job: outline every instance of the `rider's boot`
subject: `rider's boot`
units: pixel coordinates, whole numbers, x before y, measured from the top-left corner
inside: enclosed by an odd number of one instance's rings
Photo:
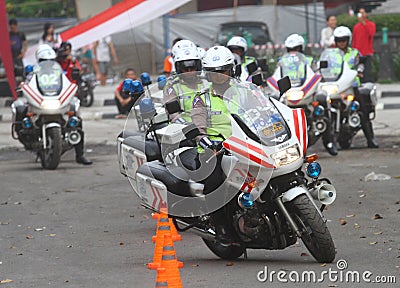
[[[338,154],[336,142],[334,138],[335,138],[332,134],[331,129],[329,126],[322,136],[323,144],[326,149],[330,155],[336,156]]]
[[[368,148],[379,148],[379,146],[374,137],[374,134],[372,125],[371,121],[367,120],[362,122],[362,129],[365,136],[367,140],[368,146]]]
[[[87,165],[91,165],[92,163],[92,161],[88,159],[84,156],[84,135],[83,131],[79,131],[79,132],[81,135],[81,141],[77,144],[73,146],[75,146],[76,162],[80,164]]]

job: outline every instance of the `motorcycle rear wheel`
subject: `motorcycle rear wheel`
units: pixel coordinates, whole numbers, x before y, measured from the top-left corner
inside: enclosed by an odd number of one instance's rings
[[[61,131],[60,127],[52,127],[47,130],[46,135],[47,139],[43,139],[43,141],[47,141],[47,149],[41,149],[40,154],[42,168],[49,170],[55,170],[58,166],[60,161],[62,149],[61,136]]]
[[[335,249],[332,237],[325,223],[314,206],[306,195],[300,195],[291,201],[289,209],[291,215],[302,233],[301,239],[314,258],[320,263],[331,263],[335,258]]]
[[[207,247],[217,256],[222,259],[227,260],[233,260],[239,258],[245,252],[245,248],[241,246],[232,245],[228,246],[224,246],[217,242],[210,240],[209,240],[202,238]]]

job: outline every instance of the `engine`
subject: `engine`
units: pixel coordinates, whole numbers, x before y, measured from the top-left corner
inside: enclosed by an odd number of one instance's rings
[[[243,242],[245,242],[249,247],[269,249],[282,249],[297,242],[296,241],[296,237],[287,224],[284,216],[279,214],[274,206],[257,203],[254,207],[247,209],[243,209],[237,210],[234,216],[234,226],[237,233]]]

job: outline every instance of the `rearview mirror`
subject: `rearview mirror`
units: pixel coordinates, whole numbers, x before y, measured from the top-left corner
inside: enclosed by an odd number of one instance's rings
[[[179,101],[177,100],[172,100],[174,101],[167,102],[165,105],[165,107],[169,115],[176,113],[178,113],[182,112]]]
[[[291,82],[288,76],[286,76],[277,81],[280,93],[280,97],[281,96],[287,91],[291,88]]]
[[[182,129],[182,131],[186,138],[190,140],[194,139],[201,134],[199,130],[195,124],[192,123]]]
[[[329,68],[328,67],[328,61],[324,60],[320,60],[322,61],[319,61],[319,69]]]
[[[263,84],[264,83],[262,78],[262,74],[260,72],[259,74],[253,75],[251,79],[252,79],[252,83],[256,85],[257,86],[259,86]]]
[[[257,69],[257,64],[254,62],[252,62],[246,65],[249,75],[252,75]]]

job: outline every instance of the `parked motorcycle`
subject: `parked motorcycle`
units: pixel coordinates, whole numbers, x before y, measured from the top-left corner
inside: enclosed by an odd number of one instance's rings
[[[340,49],[334,48],[324,50],[320,57],[320,61],[327,61],[327,67],[321,69],[322,80],[319,85],[318,90],[318,94],[326,95],[331,103],[331,109],[335,135],[339,144],[342,149],[346,149],[350,147],[353,138],[361,128],[361,120],[360,103],[355,98],[354,89],[357,85],[356,81],[357,71],[350,69],[348,65],[343,58],[343,53]],[[364,83],[359,89],[360,94],[369,99],[368,112],[372,113],[372,117],[375,117],[376,91],[376,87],[371,83]]]
[[[96,86],[96,77],[94,73],[91,73],[85,72],[85,65],[82,65],[82,68],[83,72],[78,80],[78,87],[77,96],[80,101],[82,106],[87,107],[93,106],[92,105],[94,101],[94,90]]]
[[[96,75],[91,70],[90,63],[83,61],[82,56],[82,49],[78,49],[74,54],[77,60],[81,63],[82,69],[80,77],[77,81],[78,87],[77,96],[81,103],[82,107],[89,107],[93,105],[94,99],[94,90],[96,86]]]
[[[315,73],[311,68],[304,54],[297,52],[291,52],[283,55],[280,62],[273,75],[267,79],[268,86],[274,95],[278,95],[280,91],[276,80],[285,76],[289,76],[292,88],[284,94],[279,100],[290,107],[295,108],[302,108],[305,113],[308,125],[308,145],[313,146],[321,136],[328,137],[325,134],[331,133],[331,125],[332,125],[330,109],[330,104],[325,94],[316,93],[318,85],[321,80],[321,76]]]
[[[21,83],[20,90],[24,98],[20,98],[12,104],[12,113],[13,117],[12,126],[12,137],[19,140],[27,150],[32,151],[40,157],[42,168],[51,170],[56,169],[60,161],[61,155],[66,151],[81,141],[81,137],[79,133],[80,127],[80,119],[78,118],[79,102],[74,96],[77,89],[77,85],[70,82],[63,72],[60,66],[56,61],[41,61],[36,65],[33,72],[26,82]],[[73,77],[77,78],[78,74],[74,73]]]
[[[155,109],[151,109],[151,105],[141,107],[151,120],[145,135],[124,131],[118,138],[118,149],[120,172],[128,178],[135,193],[141,198],[143,206],[158,213],[164,207],[180,232],[190,230],[202,238],[209,249],[221,259],[234,259],[240,257],[248,248],[276,250],[285,248],[296,243],[297,238],[301,238],[307,248],[318,262],[332,262],[335,257],[334,244],[322,212],[325,206],[334,202],[336,195],[335,189],[327,178],[320,178],[321,167],[316,161],[317,155],[306,156],[307,138],[306,118],[302,109],[292,109],[281,103],[264,95],[263,91],[251,83],[244,83],[232,78],[229,87],[223,95],[225,104],[231,114],[232,135],[225,140],[221,134],[217,135],[222,141],[213,152],[209,149],[199,155],[201,167],[194,165],[198,148],[190,144],[201,133],[193,123],[181,124],[160,120]],[[234,244],[228,245],[219,242],[216,233],[215,225],[210,214],[221,207],[234,231],[236,240]],[[217,189],[205,194],[204,180],[209,178],[220,185]],[[168,115],[181,112],[178,100],[166,104]],[[277,82],[283,92],[291,86],[287,77]],[[216,178],[213,172],[215,167],[221,167],[224,176]],[[210,94],[209,88],[197,92],[198,96]],[[210,72],[205,72],[204,78],[209,79]],[[141,104],[148,101],[149,97],[145,96]],[[307,176],[303,171],[304,162]],[[135,123],[128,118],[127,123]]]

